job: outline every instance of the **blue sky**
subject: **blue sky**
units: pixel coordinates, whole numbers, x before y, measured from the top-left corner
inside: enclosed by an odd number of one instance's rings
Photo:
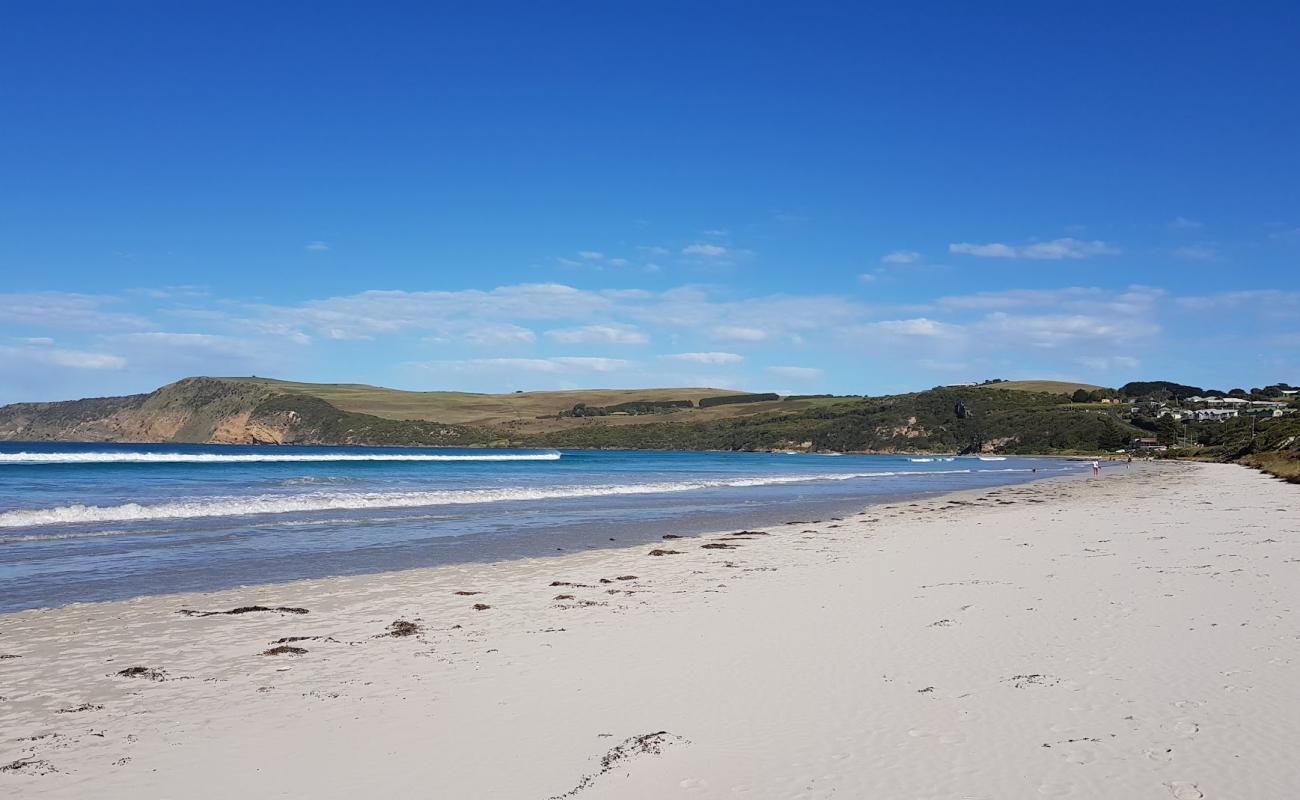
[[[1134,379],[1172,379],[1224,389],[1300,379],[1300,8],[1292,3],[1001,3],[817,4],[735,3],[386,3],[57,3],[7,7],[0,50],[0,403],[144,391],[189,374],[241,374],[461,391],[701,384],[783,392],[886,393],[983,378],[1068,378],[1115,385]]]

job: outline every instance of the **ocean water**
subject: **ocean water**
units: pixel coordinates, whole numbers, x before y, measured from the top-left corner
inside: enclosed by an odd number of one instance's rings
[[[1051,459],[730,453],[460,450],[387,448],[0,443],[0,612],[170,592],[211,590],[242,585],[472,561],[544,555],[653,541],[668,532],[689,533],[843,514],[872,504],[1081,471],[1081,464]]]

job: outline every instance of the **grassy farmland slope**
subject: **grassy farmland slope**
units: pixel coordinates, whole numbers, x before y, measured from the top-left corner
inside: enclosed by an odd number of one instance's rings
[[[825,404],[825,397],[722,405],[698,408],[700,401],[736,395],[734,390],[703,388],[601,389],[490,394],[437,391],[421,392],[398,390],[359,384],[311,384],[260,378],[212,378],[236,385],[258,386],[271,393],[305,395],[321,399],[342,411],[371,415],[392,420],[420,420],[497,429],[513,436],[562,430],[577,426],[581,421],[561,416],[579,404],[595,408],[610,408],[632,404],[666,404],[676,401],[689,401],[693,407],[670,411],[675,416],[688,417],[695,421],[706,421],[778,410],[799,410]],[[621,426],[646,422],[646,415],[617,414],[601,418],[602,424]]]

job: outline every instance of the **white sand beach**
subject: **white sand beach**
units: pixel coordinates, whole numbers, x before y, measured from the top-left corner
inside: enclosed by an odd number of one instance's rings
[[[773,526],[749,536],[716,535],[663,541],[664,556],[639,547],[502,563],[426,569],[24,612],[0,618],[0,796],[11,798],[435,797],[440,798],[998,798],[1287,798],[1300,788],[1300,488],[1231,465],[1139,464],[1107,469],[1099,479],[1077,477],[873,508],[851,518]],[[298,608],[202,616],[177,613],[256,606]],[[387,635],[398,619],[416,625],[411,636]],[[306,652],[263,655],[281,644]]]

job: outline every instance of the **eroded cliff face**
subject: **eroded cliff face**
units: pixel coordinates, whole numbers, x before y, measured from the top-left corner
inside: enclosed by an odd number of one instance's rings
[[[301,415],[294,411],[287,411],[256,414],[253,410],[235,415],[221,421],[214,429],[209,441],[218,444],[280,444],[305,443],[310,439],[302,429]]]

